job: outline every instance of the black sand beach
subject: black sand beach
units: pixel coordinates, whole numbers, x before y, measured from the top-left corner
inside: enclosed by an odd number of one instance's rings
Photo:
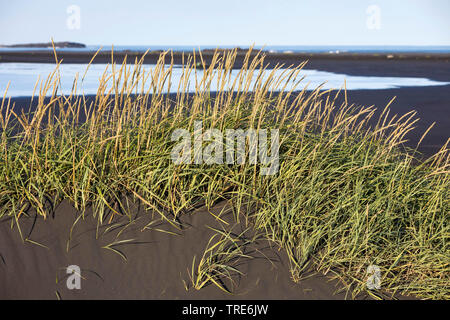
[[[181,232],[162,222],[152,225],[152,230],[141,231],[152,219],[150,215],[136,209],[136,222],[122,232],[123,225],[107,230],[114,223],[127,224],[126,218],[116,220],[99,228],[99,236],[96,240],[96,221],[87,213],[88,218],[78,222],[74,228],[68,251],[66,249],[71,227],[76,218],[76,211],[69,205],[63,204],[56,209],[54,217],[46,220],[39,216],[35,222],[33,216],[23,219],[21,226],[23,234],[43,246],[27,242],[23,243],[16,228],[10,229],[10,219],[3,219],[0,225],[0,289],[0,299],[54,299],[58,296],[62,299],[345,299],[345,292],[338,292],[339,286],[337,281],[332,281],[321,275],[305,275],[305,279],[296,285],[291,279],[288,267],[288,260],[284,252],[265,241],[261,241],[248,250],[254,258],[244,262],[238,267],[246,275],[236,280],[238,284],[234,295],[228,294],[211,285],[198,291],[192,288],[187,292],[182,281],[190,282],[189,275],[194,255],[199,259],[210,238],[214,233],[209,227],[220,228],[221,223],[205,210],[200,210],[188,217],[182,217],[186,229]],[[73,264],[80,266],[82,275],[81,290],[68,290],[66,286],[66,267]],[[126,262],[121,256],[102,247],[116,240],[134,239],[133,241],[116,246],[126,257]],[[224,205],[219,205],[211,211],[217,215]],[[232,221],[227,213],[221,216],[227,221]],[[234,227],[237,233],[244,225]],[[174,232],[179,235],[166,233],[158,230]]]
[[[152,219],[150,214],[144,214],[139,208],[135,208],[137,221],[120,233],[121,226],[107,230],[108,224],[100,227],[97,233],[96,222],[88,213],[86,221],[81,220],[76,224],[69,246],[67,241],[77,213],[69,204],[63,202],[55,211],[54,216],[44,221],[42,217],[23,217],[21,224],[23,236],[33,241],[22,243],[19,233],[10,218],[3,218],[0,223],[0,299],[125,299],[340,299],[351,298],[343,292],[337,292],[340,287],[337,281],[330,281],[331,272],[327,276],[312,274],[297,284],[291,281],[286,254],[276,248],[269,248],[269,243],[263,240],[253,248],[254,258],[242,264],[241,269],[246,275],[237,280],[236,294],[231,296],[221,291],[216,286],[209,286],[199,291],[192,288],[187,292],[182,281],[189,282],[189,273],[193,256],[200,256],[213,232],[207,226],[218,228],[222,224],[202,208],[192,216],[183,217],[185,229],[176,236],[156,229],[178,232],[163,224],[152,226],[153,230],[140,231]],[[411,110],[416,110],[420,119],[416,130],[409,137],[408,146],[414,147],[423,132],[435,121],[435,125],[418,150],[428,155],[437,151],[449,139],[450,117],[450,85],[444,86],[379,90],[356,90],[347,92],[350,103],[368,106],[374,105],[381,109],[396,95],[396,100],[391,106],[391,112],[401,115]],[[306,68],[364,76],[387,76],[422,77],[442,81],[450,81],[450,64],[448,55],[428,57],[424,55],[389,58],[385,56],[320,56],[310,57]],[[52,56],[37,51],[30,53],[1,53],[0,62],[53,62]],[[82,290],[67,290],[65,283],[66,276],[65,268],[71,264],[79,265],[83,271]],[[270,63],[298,64],[305,59],[305,55],[269,55],[266,61]],[[88,56],[65,53],[58,56],[68,63],[85,63]],[[114,240],[134,239],[117,247],[127,259],[103,247]],[[12,98],[16,110],[29,108],[29,97]],[[212,210],[217,214],[226,204],[221,203]],[[110,57],[99,57],[95,62],[107,62]],[[151,53],[146,63],[153,63]],[[179,54],[175,59],[175,63],[181,63]],[[125,219],[111,222],[123,224]],[[235,227],[239,229],[246,227],[242,224]],[[116,60],[124,57],[116,54]],[[135,60],[129,55],[130,62]],[[239,58],[235,67],[239,67]]]
[[[264,52],[266,63],[272,66],[279,64],[286,66],[296,66],[303,62],[308,61],[306,68],[346,74],[363,76],[422,77],[440,81],[450,81],[450,54],[404,53],[385,54],[353,53],[276,53]],[[55,58],[52,50],[38,50],[16,51],[11,50],[0,52],[0,63],[16,62],[55,63]],[[91,63],[109,63],[113,60],[117,63],[121,63],[126,56],[128,63],[132,63],[143,56],[143,52],[121,51],[114,52],[112,60],[110,51],[100,51]],[[80,52],[70,51],[57,51],[58,59],[65,63],[81,63],[88,64],[96,52],[84,51]],[[170,63],[172,59],[175,64],[181,64],[193,52],[169,52],[165,58],[166,63]],[[160,57],[160,51],[151,51],[144,57],[144,63],[155,64]],[[237,54],[233,68],[241,69],[247,50],[241,49]],[[214,50],[203,50],[201,56],[208,64],[213,56]],[[195,56],[197,62],[201,60],[198,51]]]

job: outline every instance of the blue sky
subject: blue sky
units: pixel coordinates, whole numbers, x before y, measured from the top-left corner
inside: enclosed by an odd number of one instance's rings
[[[93,45],[97,44],[108,45],[248,45],[254,43],[258,45],[450,45],[450,0],[277,0],[220,0],[182,0],[147,1],[133,0],[41,0],[37,1],[23,0],[0,0],[0,44],[7,44],[29,42],[48,42],[52,36],[56,41],[75,41]],[[66,12],[71,5],[75,5],[79,10],[79,21],[76,12]],[[374,11],[367,12],[369,6],[376,6]],[[374,28],[373,20],[378,28]]]

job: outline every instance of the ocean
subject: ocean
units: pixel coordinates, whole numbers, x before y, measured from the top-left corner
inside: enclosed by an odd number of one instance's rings
[[[282,53],[285,52],[325,53],[329,52],[356,53],[450,53],[450,46],[341,46],[322,46],[280,45],[268,45],[266,46],[255,46],[256,49],[263,49],[267,51]],[[222,48],[226,49],[238,47],[243,48],[247,48],[250,46],[226,45],[202,45],[198,46],[162,45],[116,45],[113,50],[120,51],[130,51],[145,52],[147,49],[156,50],[191,51],[201,49],[209,49]],[[90,51],[96,51],[100,49],[110,51],[112,47],[111,45],[87,45],[86,48],[59,48],[58,51],[73,51],[77,52]],[[0,52],[5,51],[49,50],[53,48],[0,48]]]

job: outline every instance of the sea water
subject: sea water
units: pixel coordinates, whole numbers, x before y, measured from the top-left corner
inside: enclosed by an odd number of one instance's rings
[[[266,51],[281,53],[285,52],[304,53],[368,53],[417,53],[421,54],[428,53],[437,53],[446,54],[450,53],[450,46],[355,46],[349,45],[345,46],[313,45],[307,46],[303,45],[271,45],[261,46],[257,45],[253,47],[257,50],[262,49]],[[229,45],[201,45],[199,46],[189,45],[118,45],[114,47],[114,51],[123,51],[144,52],[150,49],[151,51],[166,50],[192,52],[193,50],[216,49],[214,48],[230,49],[238,47],[245,48],[249,46]],[[100,49],[103,51],[111,51],[112,45],[86,45],[86,48],[57,48],[57,51],[84,52],[94,52]],[[22,47],[12,48],[0,47],[0,52],[15,51],[53,51],[53,48],[40,48]]]
[[[319,87],[324,90],[345,88],[351,90],[367,89],[371,90],[410,87],[437,86],[450,84],[450,82],[435,81],[426,78],[408,77],[390,77],[358,76],[314,70],[304,69],[299,72],[296,78],[290,78],[285,89],[287,91],[294,89],[298,91],[303,89],[312,90]],[[0,63],[0,96],[3,96],[9,82],[8,97],[31,96],[37,80],[39,82],[36,93],[38,93],[40,84],[45,82],[46,78],[55,70],[55,64],[49,63]],[[59,94],[70,94],[76,77],[78,75],[77,94],[96,94],[99,87],[100,79],[105,71],[111,73],[111,66],[107,64],[92,64],[86,72],[87,64],[61,64],[58,71],[61,76],[60,90]],[[167,80],[162,92],[177,92],[178,85],[183,73],[183,67],[175,65],[172,72],[171,83]],[[232,70],[231,75],[225,85],[225,89],[231,88],[234,81],[239,74],[239,70]],[[189,79],[188,91],[193,92],[196,88],[196,79],[193,71]],[[216,91],[221,85],[215,75],[208,90]],[[275,77],[287,74],[287,69],[280,69],[275,71]],[[156,65],[146,64],[143,68],[148,72],[153,72]],[[276,87],[270,87],[274,91],[280,91],[287,82],[282,82]],[[250,90],[254,89],[258,77],[256,73],[250,86]],[[197,70],[197,81],[203,77],[203,70]],[[262,76],[265,80],[272,70],[266,70]],[[150,76],[145,89],[150,87]],[[51,89],[46,95],[52,95]],[[120,66],[115,66],[117,71]],[[108,84],[110,88],[112,80]]]

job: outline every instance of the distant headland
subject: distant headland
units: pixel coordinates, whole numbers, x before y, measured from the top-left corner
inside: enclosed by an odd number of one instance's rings
[[[54,45],[50,42],[46,42],[48,43],[28,43],[22,44],[4,45],[0,45],[0,47],[7,48],[52,48],[53,46]],[[66,42],[68,41],[64,42],[54,42],[55,49],[56,48],[86,48],[86,45],[81,43],[71,42]]]

